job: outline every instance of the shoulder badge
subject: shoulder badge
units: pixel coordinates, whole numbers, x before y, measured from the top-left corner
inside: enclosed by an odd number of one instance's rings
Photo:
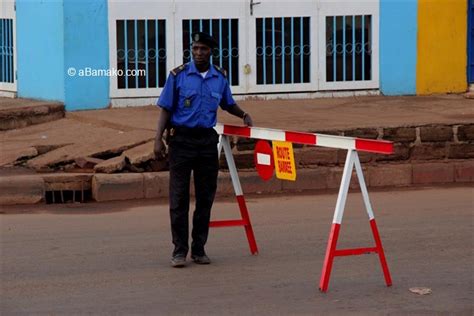
[[[183,64],[171,70],[171,73],[175,76],[179,73],[185,69],[186,64]]]
[[[216,65],[213,66],[216,68],[217,72],[218,71],[226,77],[227,75],[227,71],[224,69]]]

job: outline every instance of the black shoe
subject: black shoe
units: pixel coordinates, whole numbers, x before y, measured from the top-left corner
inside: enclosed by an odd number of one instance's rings
[[[205,254],[201,256],[193,255],[191,257],[194,262],[194,263],[199,264],[210,264],[211,262],[210,258]]]
[[[176,255],[172,257],[171,262],[172,267],[179,268],[184,267],[186,264],[186,257],[181,255]]]

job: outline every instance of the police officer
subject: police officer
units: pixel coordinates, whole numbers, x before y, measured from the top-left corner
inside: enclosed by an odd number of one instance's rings
[[[168,147],[170,174],[169,197],[172,239],[174,246],[171,262],[173,267],[183,267],[186,263],[186,259],[189,249],[188,241],[189,231],[188,225],[190,178],[192,170],[194,179],[196,202],[193,218],[191,253],[191,259],[198,264],[209,264],[210,260],[205,251],[204,247],[208,237],[210,214],[216,191],[218,171],[218,155],[217,151],[218,135],[214,129],[218,107],[242,119],[245,125],[252,126],[252,120],[249,114],[245,112],[234,102],[226,76],[226,71],[210,63],[211,51],[218,44],[209,34],[202,32],[192,34],[192,54],[193,60],[172,70],[169,75],[157,104],[161,108],[158,124],[154,150],[156,157],[163,156],[164,144],[162,139],[165,129],[169,130]]]

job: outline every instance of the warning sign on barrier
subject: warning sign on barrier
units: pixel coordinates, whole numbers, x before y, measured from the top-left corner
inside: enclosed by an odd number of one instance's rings
[[[267,141],[260,140],[256,143],[254,155],[254,160],[256,167],[256,169],[260,177],[265,181],[269,180],[273,177],[274,169],[274,162],[272,148]]]
[[[278,179],[294,181],[296,180],[296,172],[294,156],[293,148],[291,142],[275,141],[272,142],[273,148],[273,155],[275,163],[276,175]]]

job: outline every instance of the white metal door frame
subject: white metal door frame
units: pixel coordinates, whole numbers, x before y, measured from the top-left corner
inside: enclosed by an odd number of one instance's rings
[[[174,26],[174,0],[144,1],[137,2],[132,5],[130,3],[117,0],[109,0],[108,4],[109,46],[109,57],[110,63],[109,67],[112,69],[117,67],[117,39],[116,20],[121,20],[154,19],[152,20],[162,19],[166,19],[166,42],[167,58],[166,63],[168,72],[176,66],[176,60],[173,51],[175,44],[175,38],[176,34]],[[154,97],[160,95],[162,88],[140,88],[118,89],[118,81],[116,76],[110,76],[110,98],[117,98]]]
[[[183,20],[202,19],[238,19],[238,25],[239,32],[238,36],[239,54],[239,63],[238,67],[239,85],[233,85],[231,88],[233,93],[245,93],[247,89],[247,79],[243,69],[247,59],[247,47],[248,43],[245,32],[242,32],[242,27],[247,25],[247,20],[246,1],[242,0],[220,0],[217,11],[216,4],[210,1],[195,1],[191,2],[188,0],[175,0],[175,16],[174,27],[176,36],[174,54],[177,65],[181,64],[183,59],[183,44],[182,40],[183,28]]]
[[[15,0],[2,0],[0,3],[1,10],[0,17],[2,19],[12,19],[12,26],[13,48],[13,83],[7,82],[0,82],[0,93],[3,91],[9,95],[9,93],[13,93],[13,96],[17,91],[17,80],[16,75],[17,71],[17,55],[16,46],[17,48],[16,39],[16,19],[15,4]]]
[[[318,26],[319,40],[318,56],[319,72],[319,90],[346,90],[369,89],[379,88],[379,0],[368,0],[364,1],[352,0],[339,0],[335,1],[321,1],[319,8],[319,22]],[[326,16],[345,16],[347,15],[351,16],[356,15],[372,15],[372,34],[371,38],[372,42],[372,59],[371,63],[372,67],[371,76],[371,80],[359,81],[339,81],[327,82],[326,77]]]
[[[259,4],[254,6],[252,16],[249,15],[248,25],[249,30],[248,35],[249,48],[248,53],[248,63],[252,70],[249,75],[249,80],[248,93],[277,93],[311,91],[316,91],[318,87],[318,61],[317,56],[318,38],[319,34],[315,30],[315,26],[319,25],[317,13],[317,0],[311,0],[283,1],[275,0],[261,0]],[[310,62],[310,83],[276,84],[257,84],[257,69],[256,46],[257,39],[256,36],[256,18],[267,18],[269,17],[310,17],[310,47],[311,51]]]

